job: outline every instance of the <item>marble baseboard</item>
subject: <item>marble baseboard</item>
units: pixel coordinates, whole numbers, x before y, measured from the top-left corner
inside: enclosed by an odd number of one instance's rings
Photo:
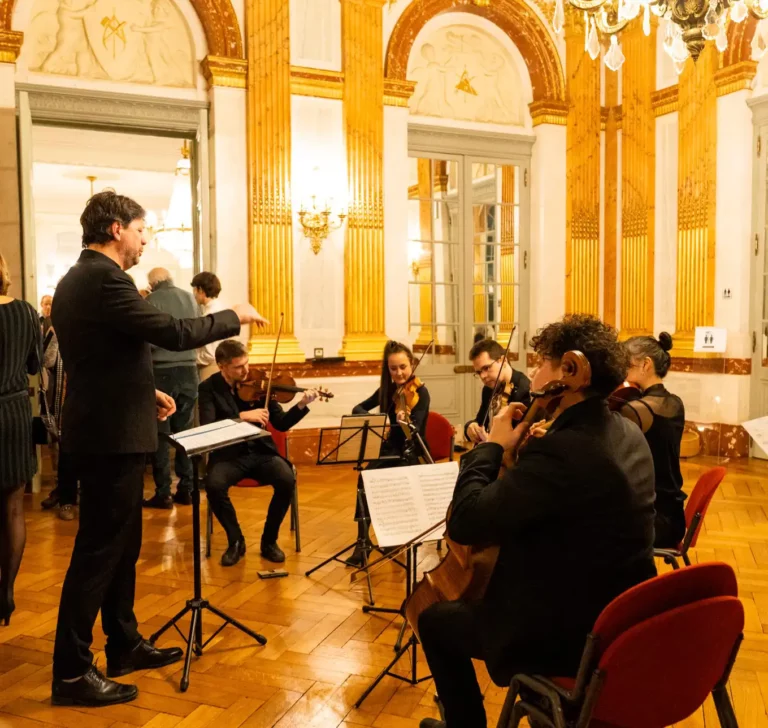
[[[295,379],[309,379],[339,377],[353,377],[378,375],[381,371],[381,361],[360,361],[326,362],[320,359],[291,363],[275,363],[275,373],[288,373]],[[269,371],[271,364],[251,364],[250,369],[254,370]]]
[[[686,424],[695,427],[699,432],[701,439],[701,455],[735,458],[749,457],[750,449],[750,437],[745,429],[740,425],[720,423],[703,423],[687,422]]]
[[[751,375],[751,359],[725,358],[711,358],[673,357],[670,370],[674,372],[715,374],[742,375]]]

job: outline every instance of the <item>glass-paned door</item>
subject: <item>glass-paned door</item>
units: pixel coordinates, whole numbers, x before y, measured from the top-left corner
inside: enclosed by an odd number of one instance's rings
[[[416,353],[422,353],[432,341],[434,346],[421,365],[420,374],[429,386],[434,409],[457,423],[469,419],[479,405],[480,389],[468,374],[471,370],[468,353],[476,336],[495,338],[505,346],[512,335],[510,351],[513,361],[522,359],[521,367],[525,366],[521,323],[527,314],[527,301],[521,292],[524,286],[524,259],[527,243],[525,223],[528,195],[524,164],[474,158],[467,155],[445,156],[420,154],[409,159],[409,308],[410,336]]]

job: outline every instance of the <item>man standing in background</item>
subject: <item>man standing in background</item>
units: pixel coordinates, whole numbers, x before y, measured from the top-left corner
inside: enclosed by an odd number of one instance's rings
[[[191,281],[194,297],[200,309],[202,315],[207,315],[226,310],[225,306],[218,298],[222,289],[221,282],[215,274],[208,271],[204,271],[195,275]],[[203,381],[219,371],[215,357],[215,353],[218,342],[213,342],[197,349],[197,361],[199,380]]]
[[[155,387],[173,398],[176,404],[176,411],[167,420],[158,422],[158,433],[163,434],[174,434],[192,427],[197,396],[198,378],[195,350],[183,351],[172,351],[152,345],[152,358]],[[192,464],[184,453],[177,452],[175,456],[175,473],[179,479],[175,495],[171,496],[170,446],[161,438],[152,461],[153,474],[156,490],[155,495],[143,501],[143,506],[149,508],[172,509],[174,502],[181,505],[191,505]],[[148,284],[151,292],[145,300],[161,311],[179,319],[196,318],[199,314],[198,306],[190,293],[175,286],[168,270],[164,268],[153,268],[148,275]]]

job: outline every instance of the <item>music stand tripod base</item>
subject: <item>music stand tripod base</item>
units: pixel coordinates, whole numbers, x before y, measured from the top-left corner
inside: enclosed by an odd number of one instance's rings
[[[183,609],[179,612],[149,638],[149,642],[153,644],[170,628],[174,627],[187,644],[184,666],[180,683],[180,692],[186,692],[188,688],[193,653],[198,657],[202,656],[204,649],[227,625],[231,625],[254,639],[262,646],[267,643],[267,638],[251,629],[202,598],[201,571],[201,555],[199,470],[199,463],[202,452],[191,456],[193,468],[192,498],[193,514],[193,557],[194,597],[187,601]],[[207,640],[203,641],[202,626],[202,614],[206,609],[224,621]],[[190,612],[191,617],[188,635],[184,635],[178,625],[179,620]],[[184,449],[170,437],[162,434],[177,449]]]

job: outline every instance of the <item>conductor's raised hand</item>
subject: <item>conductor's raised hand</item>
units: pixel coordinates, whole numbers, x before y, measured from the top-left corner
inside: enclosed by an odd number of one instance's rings
[[[248,324],[253,324],[261,328],[268,326],[270,322],[264,317],[250,304],[238,304],[233,307],[234,312],[238,315],[241,325]]]
[[[510,403],[499,412],[492,420],[491,430],[488,441],[501,445],[506,453],[516,449],[530,428],[530,424],[521,420],[527,408],[520,403]]]
[[[160,421],[164,421],[176,411],[176,405],[174,399],[167,394],[159,390],[156,390],[157,419]]]

